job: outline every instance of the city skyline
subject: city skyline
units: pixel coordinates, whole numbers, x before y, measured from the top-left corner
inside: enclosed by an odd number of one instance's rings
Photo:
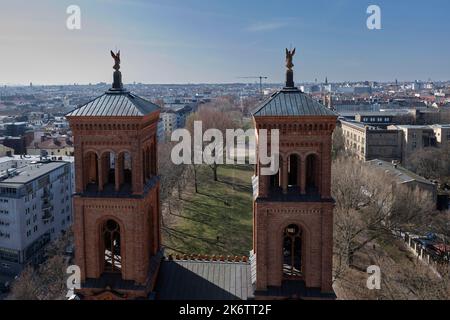
[[[124,83],[171,84],[206,83],[228,83],[247,82],[239,77],[265,75],[268,83],[282,83],[284,75],[284,47],[297,47],[295,77],[296,83],[323,82],[326,76],[330,82],[378,81],[383,82],[423,80],[446,81],[450,72],[450,63],[447,58],[450,52],[450,44],[443,41],[450,25],[445,15],[450,6],[446,1],[436,0],[430,5],[415,1],[391,3],[387,1],[376,1],[381,8],[382,30],[368,30],[366,25],[368,1],[343,0],[336,2],[318,1],[313,4],[305,1],[263,2],[227,2],[194,0],[188,3],[175,1],[106,0],[77,2],[44,0],[33,4],[18,1],[2,4],[0,27],[8,32],[1,35],[0,50],[2,54],[0,65],[1,72],[0,85],[26,85],[31,82],[37,85],[110,82],[113,62],[109,56],[109,50],[121,49]],[[66,29],[67,7],[75,3],[81,8],[81,30]],[[427,41],[427,36],[433,36],[434,42]]]

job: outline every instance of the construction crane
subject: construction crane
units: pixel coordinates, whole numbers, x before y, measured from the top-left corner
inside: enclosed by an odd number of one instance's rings
[[[262,84],[262,80],[264,79],[268,79],[268,77],[266,76],[248,76],[246,77],[239,77],[237,78],[244,79],[259,79],[260,85],[260,91],[261,95],[263,95]]]

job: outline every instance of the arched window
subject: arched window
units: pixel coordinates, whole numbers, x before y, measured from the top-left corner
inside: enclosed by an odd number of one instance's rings
[[[120,229],[119,225],[116,221],[112,220],[107,220],[104,224],[102,230],[103,242],[104,246],[104,272],[121,272],[122,267],[121,250],[120,233]]]
[[[276,173],[278,174],[272,175],[270,177],[270,188],[272,189],[276,189],[280,187],[279,180],[280,179],[279,176],[279,172]]]
[[[312,193],[316,193],[318,192],[319,182],[319,160],[317,156],[313,154],[310,154],[306,159],[306,192],[311,194]]]
[[[99,179],[98,166],[98,158],[96,153],[94,152],[89,152],[84,155],[84,169],[83,167],[84,182],[85,188],[88,189],[91,187],[97,188],[98,186]]]
[[[145,149],[143,156],[144,160],[144,174],[146,179],[150,179],[153,174],[151,164],[152,159],[151,154],[150,147],[147,146]]]
[[[157,144],[156,140],[154,140],[151,146],[149,159],[150,163],[150,171],[153,176],[157,175],[157,170],[158,172],[157,165]]]
[[[113,152],[104,152],[101,157],[102,165],[102,178],[103,184],[108,186],[109,185],[113,187],[115,183],[115,165],[116,167],[115,158],[115,153]]]
[[[302,252],[302,233],[300,228],[296,225],[290,225],[284,230],[283,241],[283,273],[284,277],[291,278],[301,277],[303,275]]]
[[[121,152],[118,157],[118,163],[117,163],[119,174],[119,185],[121,186],[125,185],[126,186],[131,187],[132,183],[132,159],[130,153],[125,151],[126,152]]]
[[[147,180],[148,176],[147,165],[147,154],[146,150],[142,150],[142,176],[143,184],[145,184]]]
[[[272,192],[278,192],[280,191],[282,186],[281,183],[281,168],[283,168],[283,159],[280,155],[279,160],[279,169],[277,173],[268,177],[270,177],[270,184],[269,184],[271,193]]]
[[[299,187],[300,185],[300,158],[297,154],[293,154],[289,156],[288,165],[288,187],[292,188],[295,187]]]

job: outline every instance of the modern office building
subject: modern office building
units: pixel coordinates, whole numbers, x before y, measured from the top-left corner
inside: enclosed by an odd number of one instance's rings
[[[0,274],[13,276],[19,273],[27,263],[40,263],[43,259],[44,247],[52,240],[56,238],[72,224],[72,207],[71,202],[73,183],[73,160],[68,157],[63,161],[40,160],[39,156],[25,158],[16,156],[14,157],[0,157]]]

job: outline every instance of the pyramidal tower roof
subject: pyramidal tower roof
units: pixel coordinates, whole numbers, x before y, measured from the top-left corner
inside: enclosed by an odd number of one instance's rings
[[[277,92],[260,104],[257,108],[252,111],[252,115],[255,117],[274,116],[338,116],[334,112],[315,100],[295,86],[294,82],[292,57],[295,55],[295,49],[290,51],[286,48],[286,80],[285,87]]]
[[[120,51],[116,54],[111,51],[111,54],[115,61],[113,77],[113,83],[111,88],[103,94],[70,112],[65,116],[70,117],[141,117],[156,111],[161,110],[159,106],[130,92],[123,87],[122,80],[122,76],[120,70]]]

